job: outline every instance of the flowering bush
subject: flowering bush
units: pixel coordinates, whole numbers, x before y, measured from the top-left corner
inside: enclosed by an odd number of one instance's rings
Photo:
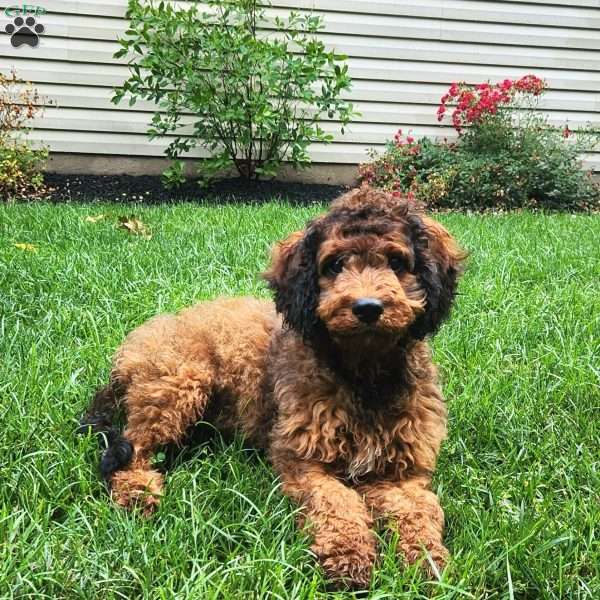
[[[379,157],[375,152],[371,152],[372,162],[364,164],[359,167],[359,174],[362,181],[394,193],[399,196],[406,195],[412,199],[416,194],[423,195],[423,186],[433,183],[434,178],[437,182],[436,191],[430,190],[432,196],[428,200],[433,201],[438,196],[443,196],[444,187],[438,179],[430,176],[431,182],[427,182],[422,175],[426,173],[431,174],[432,170],[443,164],[453,146],[447,142],[437,143],[428,138],[423,138],[418,141],[410,134],[404,135],[401,129],[395,134],[393,142],[389,143],[385,154]]]
[[[382,155],[371,154],[372,161],[361,166],[359,172],[363,181],[399,194],[412,194],[434,207],[457,208],[507,208],[536,207],[554,209],[600,209],[600,190],[589,174],[581,170],[580,153],[596,144],[600,134],[590,128],[574,131],[567,125],[560,127],[552,126],[536,108],[547,87],[545,82],[533,74],[514,80],[507,79],[495,84],[486,82],[475,85],[454,82],[442,97],[437,113],[439,122],[448,116],[459,137],[455,142],[433,141],[427,138],[417,140],[411,135],[405,135],[399,130]]]
[[[48,193],[44,185],[42,172],[47,156],[47,149],[33,149],[24,136],[29,121],[41,110],[42,102],[36,90],[29,84],[18,77],[14,70],[8,76],[0,73],[0,199],[7,201],[40,199]]]

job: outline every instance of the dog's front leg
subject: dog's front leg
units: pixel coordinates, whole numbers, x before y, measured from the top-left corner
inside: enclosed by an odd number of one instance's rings
[[[360,589],[368,587],[372,569],[376,555],[376,541],[372,528],[372,519],[362,499],[356,491],[348,487],[328,472],[322,463],[303,461],[289,457],[273,457],[273,462],[281,478],[283,491],[302,506],[301,524],[307,524],[313,537],[312,549],[318,558],[329,578],[342,585]]]
[[[442,542],[444,515],[437,496],[429,489],[429,479],[425,477],[415,477],[402,481],[394,482],[382,481],[362,486],[358,490],[375,516],[388,519],[390,527],[397,530],[400,536],[399,550],[410,565],[428,553],[438,569],[442,569],[448,559],[448,552]],[[430,563],[426,560],[423,564],[427,571],[432,572]]]

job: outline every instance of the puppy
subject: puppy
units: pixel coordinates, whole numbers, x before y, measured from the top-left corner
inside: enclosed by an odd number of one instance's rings
[[[365,187],[349,192],[333,202],[328,212],[275,246],[266,278],[276,302],[247,298],[220,299],[199,304],[174,315],[158,315],[132,332],[115,354],[110,383],[97,394],[83,422],[109,440],[100,465],[115,501],[124,507],[139,506],[148,514],[157,506],[162,492],[163,475],[151,466],[152,453],[162,445],[181,442],[189,428],[201,419],[226,432],[239,432],[253,445],[264,448],[282,482],[282,491],[302,506],[301,521],[310,528],[313,549],[328,577],[359,589],[368,586],[376,554],[374,519],[382,517],[399,535],[399,552],[409,564],[422,558],[424,550],[441,568],[448,554],[442,543],[443,513],[436,496],[429,488],[440,445],[446,434],[446,411],[425,337],[434,333],[450,312],[464,255],[443,227],[420,213],[413,203]],[[121,435],[113,426],[115,412],[123,408],[127,424]]]

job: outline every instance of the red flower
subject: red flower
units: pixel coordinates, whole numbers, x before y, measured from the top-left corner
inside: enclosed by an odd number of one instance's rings
[[[516,93],[530,94],[536,96],[540,95],[546,88],[546,82],[534,75],[527,75],[515,81],[506,79],[496,84],[491,84],[487,82],[471,85],[464,83],[453,83],[441,99],[441,103],[437,110],[437,120],[441,122],[446,112],[448,101],[456,106],[452,114],[452,124],[459,133],[465,125],[481,122],[488,115],[496,115],[501,105],[510,104]]]
[[[545,89],[546,85],[544,81],[536,76],[531,74],[523,76],[514,83],[514,87],[519,91],[532,94],[536,96],[540,95]]]

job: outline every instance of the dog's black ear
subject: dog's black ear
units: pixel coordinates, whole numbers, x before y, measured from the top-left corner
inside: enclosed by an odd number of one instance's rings
[[[307,342],[316,336],[321,322],[317,315],[319,293],[317,256],[322,236],[318,221],[312,221],[304,232],[295,232],[273,248],[270,268],[263,274],[273,292],[277,311],[282,314],[285,324],[301,334]]]
[[[467,254],[459,248],[454,240],[444,227],[428,217],[412,214],[408,218],[415,255],[415,274],[426,293],[426,306],[425,311],[415,322],[411,328],[411,335],[417,339],[423,339],[426,335],[435,333],[441,324],[448,316],[454,300],[459,276],[462,272],[462,264]]]

